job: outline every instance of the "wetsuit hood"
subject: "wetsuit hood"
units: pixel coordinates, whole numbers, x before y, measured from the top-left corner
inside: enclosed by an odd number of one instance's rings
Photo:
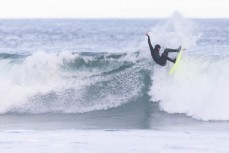
[[[157,50],[162,47],[158,44],[156,44],[155,47],[156,51]]]

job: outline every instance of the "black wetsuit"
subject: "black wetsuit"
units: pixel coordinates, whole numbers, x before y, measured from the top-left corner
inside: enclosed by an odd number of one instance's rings
[[[150,42],[150,38],[148,35],[148,42],[151,53],[152,58],[153,58],[156,63],[162,66],[165,66],[167,61],[168,60],[174,63],[175,63],[176,59],[174,59],[174,60],[168,57],[168,53],[171,52],[178,52],[178,50],[176,49],[168,49],[168,48],[164,50],[164,51],[160,57],[159,51],[158,51],[152,47],[151,40]]]

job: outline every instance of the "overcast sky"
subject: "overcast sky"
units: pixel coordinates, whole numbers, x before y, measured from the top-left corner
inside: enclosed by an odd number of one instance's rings
[[[229,18],[229,0],[0,0],[0,18],[155,18],[166,17],[171,16],[174,11],[179,11],[182,15],[186,17],[199,18]]]

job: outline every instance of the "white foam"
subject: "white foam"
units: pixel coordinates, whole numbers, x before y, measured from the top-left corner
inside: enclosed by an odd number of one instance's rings
[[[219,60],[213,59],[209,59],[205,57],[187,57],[182,60],[180,65],[177,69],[174,75],[170,76],[168,75],[168,71],[163,71],[155,67],[155,72],[152,76],[154,83],[151,89],[150,93],[153,101],[160,101],[160,105],[162,109],[170,113],[184,113],[195,118],[203,120],[229,120],[229,113],[227,108],[229,107],[229,97],[228,93],[229,89],[229,69],[226,67],[229,63],[229,58]]]
[[[10,60],[1,60],[0,67],[3,73],[0,75],[0,79],[1,89],[0,87],[1,102],[0,113],[4,113],[13,107],[23,103],[29,97],[37,93],[45,93],[53,89],[55,89],[66,83],[61,77],[60,73],[59,68],[62,63],[63,59],[70,55],[59,55],[59,56],[42,52],[38,52],[28,57],[21,63],[15,63]]]
[[[152,97],[151,101],[159,101],[161,109],[162,109],[170,113],[183,113],[194,118],[205,120],[229,120],[229,113],[228,109],[229,103],[229,97],[228,93],[229,89],[229,71],[228,66],[229,57],[224,57],[220,58],[212,55],[206,56],[207,55],[201,56],[201,54],[192,57],[189,49],[195,46],[198,39],[199,34],[192,30],[192,24],[186,20],[176,15],[164,26],[156,27],[152,31],[160,31],[162,34],[154,36],[160,40],[153,40],[156,42],[158,41],[169,46],[171,44],[181,44],[188,49],[187,50],[173,76],[168,75],[169,70],[173,64],[169,63],[166,68],[155,66],[152,76],[153,84],[149,93]]]

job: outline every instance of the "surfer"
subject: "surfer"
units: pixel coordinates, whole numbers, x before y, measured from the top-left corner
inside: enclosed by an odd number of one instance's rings
[[[158,65],[165,66],[167,61],[167,60],[174,63],[176,62],[176,58],[174,59],[169,58],[168,55],[169,52],[179,52],[180,48],[181,50],[181,46],[177,49],[172,49],[166,48],[162,54],[161,57],[159,53],[159,52],[161,48],[162,47],[158,44],[156,44],[154,48],[152,46],[149,34],[147,32],[146,35],[148,38],[148,42],[151,54],[151,55],[154,60]]]

